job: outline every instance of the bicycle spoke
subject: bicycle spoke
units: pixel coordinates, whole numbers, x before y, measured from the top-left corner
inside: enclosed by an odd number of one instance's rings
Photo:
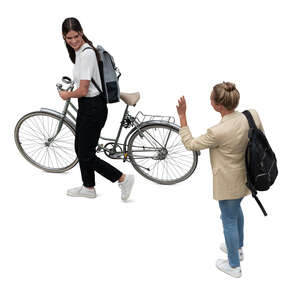
[[[49,139],[50,136],[49,133],[45,127],[44,124],[44,118],[42,117],[43,118],[39,117],[38,118],[38,119],[40,122],[42,126],[43,132],[44,130],[46,135]]]
[[[31,130],[31,134],[30,132],[25,130],[24,127],[22,127],[22,131],[24,131],[24,129],[28,134],[33,135],[38,138],[42,140],[43,140],[43,137],[40,136],[40,134],[38,134],[38,132],[31,127],[29,127],[29,124],[25,123],[24,122],[24,126],[26,126]]]
[[[58,140],[64,138],[68,135],[72,136],[73,135],[69,132],[71,131],[69,131],[64,127],[63,127],[58,135],[55,139],[56,140]],[[63,135],[62,133],[65,129],[66,131]],[[56,129],[55,130],[56,132]]]
[[[34,118],[32,119],[30,119],[33,123],[37,129],[44,138],[45,139],[46,139],[45,132],[44,134],[40,127],[36,119]]]
[[[33,143],[37,145],[42,145],[45,143],[43,142],[38,142],[38,141],[34,139],[26,138],[23,137],[20,139],[23,145],[24,141],[27,141]]]
[[[33,157],[36,153],[40,153],[44,148],[44,146],[39,146],[38,148],[30,151],[28,151],[28,155],[31,155]]]
[[[163,147],[151,134],[146,131],[144,131],[150,138],[151,139],[155,142],[153,143],[157,143],[160,147]],[[150,140],[146,137],[144,136],[148,141],[151,145],[152,144]]]

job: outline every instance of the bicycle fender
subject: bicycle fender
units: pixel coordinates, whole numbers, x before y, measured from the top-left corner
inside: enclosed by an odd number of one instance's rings
[[[66,116],[63,116],[63,114],[54,110],[46,108],[41,108],[40,111],[50,113],[48,114],[52,114],[60,118],[64,118],[64,119],[71,127],[75,129],[76,126],[74,122]]]
[[[165,121],[155,120],[151,120],[149,121],[144,122],[138,127],[141,128],[145,128],[143,127],[159,124],[165,124],[169,126],[171,126],[177,130],[181,129],[180,128],[180,126],[176,124]]]

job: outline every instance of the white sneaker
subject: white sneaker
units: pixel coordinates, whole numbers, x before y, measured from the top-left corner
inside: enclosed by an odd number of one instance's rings
[[[240,261],[243,261],[244,259],[244,254],[242,248],[241,248],[237,250],[239,251],[239,257]],[[225,243],[222,243],[220,246],[221,251],[222,251],[227,254],[228,253],[227,248]]]
[[[228,260],[218,259],[216,262],[216,267],[221,271],[231,276],[236,278],[240,278],[242,276],[241,267],[232,268],[230,265]]]
[[[127,201],[131,193],[132,188],[134,183],[134,176],[132,175],[125,175],[125,180],[123,182],[119,182],[118,184],[120,188],[122,193],[121,194],[121,198],[123,201]]]
[[[83,197],[92,198],[96,198],[96,192],[94,188],[90,189],[83,186],[81,186],[79,187],[73,188],[68,190],[67,193],[68,196],[77,197]]]

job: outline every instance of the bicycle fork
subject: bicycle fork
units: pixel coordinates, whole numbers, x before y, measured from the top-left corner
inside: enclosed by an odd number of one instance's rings
[[[73,106],[72,103],[70,103],[70,99],[68,99],[65,104],[62,114],[63,116],[59,121],[55,134],[55,135],[49,138],[48,139],[45,143],[46,146],[49,146],[55,139],[60,132],[62,128],[65,117],[68,112],[68,108],[69,104],[71,104],[71,106]],[[70,114],[72,118],[76,120],[73,115]],[[76,109],[75,106],[74,108]]]

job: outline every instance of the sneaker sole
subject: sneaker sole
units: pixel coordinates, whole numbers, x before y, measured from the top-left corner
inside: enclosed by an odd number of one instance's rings
[[[227,273],[225,274],[232,276],[230,277],[238,278],[242,277],[242,273],[238,274],[232,274],[223,270],[217,266],[216,266],[218,270],[219,270],[224,273]]]
[[[96,198],[97,195],[89,195],[91,196],[85,195],[74,195],[71,193],[67,193],[68,196],[75,197],[81,197],[92,198]]]
[[[227,273],[225,274],[232,276],[230,277],[239,278],[242,276],[242,272],[240,271],[239,273],[229,272],[224,270],[220,267],[218,265],[216,261],[216,265],[215,263],[217,269],[224,273]]]

